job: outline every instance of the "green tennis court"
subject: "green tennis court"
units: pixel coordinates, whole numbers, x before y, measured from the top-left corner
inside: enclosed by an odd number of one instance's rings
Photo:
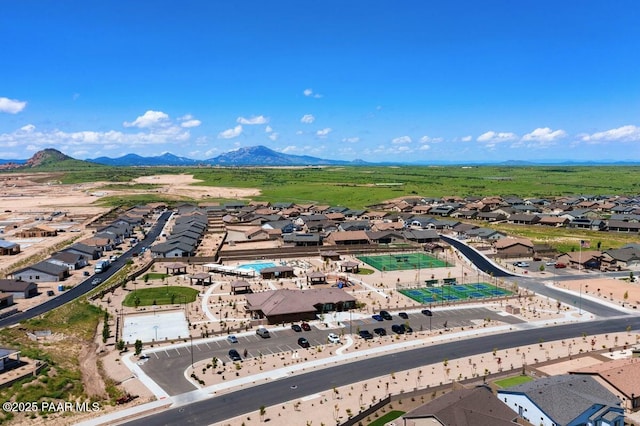
[[[356,256],[359,260],[366,263],[379,271],[390,271],[447,267],[453,266],[453,265],[437,258],[419,252],[417,253],[400,253],[384,255],[366,256]]]
[[[482,299],[494,297],[502,297],[512,295],[511,291],[491,285],[487,283],[445,285],[438,287],[423,287],[419,288],[397,289],[400,293],[420,303],[425,304],[441,302],[444,303],[475,299]]]

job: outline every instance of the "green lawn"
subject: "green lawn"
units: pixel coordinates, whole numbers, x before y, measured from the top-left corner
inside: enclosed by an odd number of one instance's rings
[[[138,306],[164,305],[169,304],[186,303],[190,303],[195,301],[199,291],[188,287],[168,286],[145,288],[136,290],[128,294],[123,302],[124,306],[131,307],[136,307],[136,297],[139,301]]]
[[[519,375],[500,380],[493,382],[499,387],[504,389],[519,385],[534,380],[530,377],[525,375]]]
[[[370,423],[369,422],[369,426],[382,426],[388,422],[389,422],[401,416],[406,413],[403,411],[393,410],[381,417]]]

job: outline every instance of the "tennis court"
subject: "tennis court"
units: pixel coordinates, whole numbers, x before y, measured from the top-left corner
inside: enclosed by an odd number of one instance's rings
[[[441,302],[452,302],[465,300],[478,299],[507,296],[513,294],[511,291],[501,288],[496,287],[487,283],[476,283],[463,285],[459,284],[453,285],[446,285],[438,287],[429,287],[406,289],[397,289],[400,293],[420,303],[425,304]]]
[[[379,271],[390,271],[433,268],[450,267],[454,265],[420,252],[415,253],[406,253],[370,256],[356,256],[359,260],[366,263]]]

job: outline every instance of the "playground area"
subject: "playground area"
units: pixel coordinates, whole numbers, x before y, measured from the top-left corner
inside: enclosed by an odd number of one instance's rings
[[[404,288],[398,287],[397,291],[419,303],[425,304],[441,302],[456,302],[465,300],[484,299],[495,297],[511,296],[513,292],[484,282],[472,284],[453,284],[434,287]]]
[[[357,256],[357,259],[380,271],[390,271],[407,270],[433,268],[451,267],[454,265],[445,261],[421,252],[414,253],[397,253],[385,255],[367,256]]]

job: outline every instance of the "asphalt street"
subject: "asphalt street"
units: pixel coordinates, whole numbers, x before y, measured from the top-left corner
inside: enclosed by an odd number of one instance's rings
[[[593,321],[500,334],[458,341],[405,351],[348,363],[317,371],[301,374],[170,409],[163,412],[128,422],[129,425],[207,425],[257,410],[262,406],[268,407],[322,392],[337,387],[360,381],[426,365],[440,363],[445,359],[457,359],[477,354],[491,352],[494,348],[505,349],[538,343],[541,339],[551,341],[579,337],[584,333],[590,335],[623,331],[629,327],[636,332],[640,326],[640,317],[628,315],[620,318],[598,321]]]

